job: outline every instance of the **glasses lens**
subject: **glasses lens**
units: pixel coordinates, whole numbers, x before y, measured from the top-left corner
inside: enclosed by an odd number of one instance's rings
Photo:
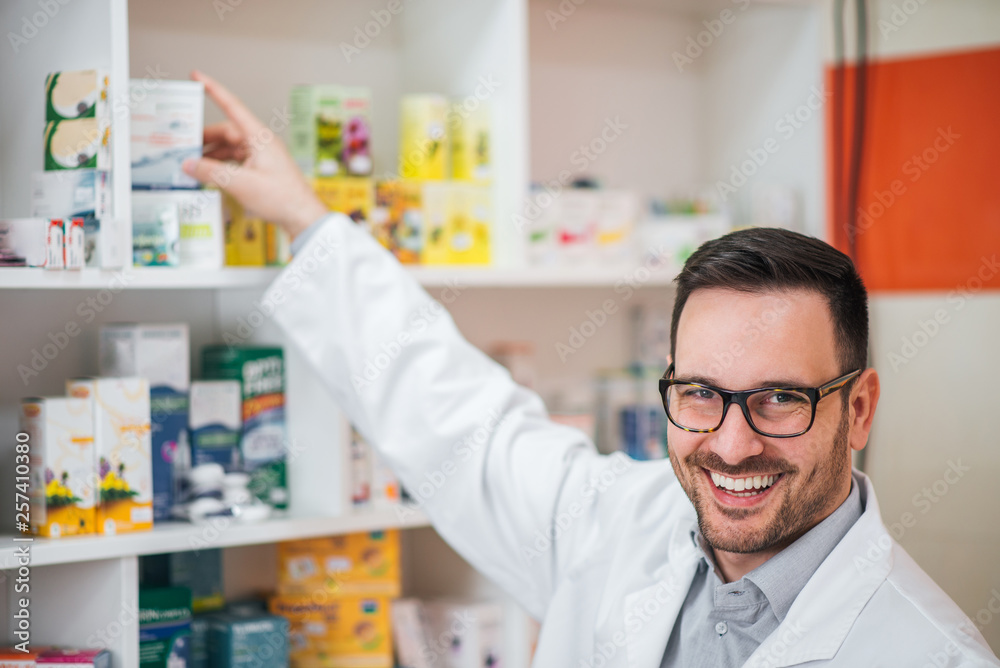
[[[669,386],[666,396],[666,409],[669,416],[675,423],[685,428],[695,430],[707,430],[714,429],[721,423],[723,414],[723,399],[719,394],[709,389],[693,384],[676,384]]]
[[[809,396],[801,392],[784,390],[768,390],[750,395],[747,399],[747,405],[754,424],[759,430],[768,434],[779,435],[797,434],[804,431],[809,427],[812,416],[812,405]]]

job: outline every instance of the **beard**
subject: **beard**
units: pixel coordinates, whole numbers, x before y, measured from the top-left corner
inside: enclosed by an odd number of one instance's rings
[[[850,469],[850,457],[848,445],[849,417],[845,409],[833,441],[829,456],[815,466],[806,479],[795,488],[789,485],[787,480],[799,470],[784,459],[769,457],[754,457],[746,459],[737,466],[728,465],[714,452],[698,450],[684,459],[683,466],[671,456],[671,461],[677,477],[696,510],[700,532],[712,549],[733,553],[749,554],[787,546],[821,520],[820,514],[827,508],[843,484],[843,472]],[[775,491],[781,496],[770,500],[764,508],[735,508],[722,506],[709,494],[707,499],[694,477],[701,476],[700,468],[707,468],[731,477],[744,477],[780,471],[785,474],[785,484]],[[711,521],[709,508],[734,523],[762,512],[772,513],[773,517],[762,530],[735,531],[725,526],[719,526]],[[686,480],[678,469],[682,466],[692,475]]]

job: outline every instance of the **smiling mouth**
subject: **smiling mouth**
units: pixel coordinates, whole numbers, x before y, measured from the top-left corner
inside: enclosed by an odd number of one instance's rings
[[[705,469],[717,489],[736,497],[751,497],[758,496],[764,493],[775,483],[782,478],[784,474],[778,474],[738,477],[730,477]]]

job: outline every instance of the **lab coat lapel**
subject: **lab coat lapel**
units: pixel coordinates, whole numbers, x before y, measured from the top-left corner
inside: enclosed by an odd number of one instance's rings
[[[695,523],[681,522],[670,535],[667,562],[655,571],[650,582],[626,596],[624,626],[626,633],[626,645],[629,668],[659,668],[671,633],[696,571],[700,554],[691,537],[691,533],[696,527]]]
[[[865,509],[862,516],[816,571],[799,594],[782,623],[758,648],[746,663],[744,668],[781,668],[811,661],[828,660],[834,657],[863,609],[890,572],[892,565],[892,541],[883,524],[872,486],[865,475],[855,472],[862,482],[861,494]]]

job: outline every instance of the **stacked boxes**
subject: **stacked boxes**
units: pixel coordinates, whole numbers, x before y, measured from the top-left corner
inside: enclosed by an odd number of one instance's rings
[[[97,70],[53,72],[46,78],[46,116],[44,165],[46,171],[85,169],[110,170],[110,109],[108,103],[108,74]]]
[[[132,191],[133,208],[142,216],[135,221],[142,226],[136,235],[141,244],[133,250],[140,262],[150,245],[145,239],[151,234],[156,241],[154,247],[164,246],[169,249],[175,243],[177,247],[176,264],[186,267],[211,269],[223,266],[224,256],[221,193],[216,190],[153,190],[149,191]],[[176,228],[172,228],[172,220],[175,216],[177,221]],[[161,263],[170,265],[170,260]],[[150,257],[160,257],[154,253]]]
[[[177,668],[186,666],[189,658],[191,610],[191,595],[188,589],[181,587],[164,587],[166,588],[139,589],[139,666],[151,668]]]
[[[289,618],[293,662],[295,666],[341,668],[363,666],[374,668],[392,668],[392,652],[389,598],[399,595],[400,588],[399,531],[385,531],[288,542],[279,545],[279,593],[270,600],[270,611]]]
[[[67,384],[68,394],[72,397],[91,399],[93,403],[94,419],[95,456],[97,461],[98,489],[96,520],[97,533],[113,535],[119,533],[148,530],[152,528],[153,514],[152,499],[153,493],[150,436],[150,403],[149,384],[145,378],[97,378],[69,380]]]
[[[30,460],[32,475],[29,495],[32,532],[38,535],[53,537],[93,533],[96,519],[95,508],[96,488],[94,472],[94,413],[91,399],[59,398],[25,399],[21,406],[21,429],[29,434],[32,445]]]
[[[250,490],[258,498],[279,509],[287,508],[285,409],[283,352],[280,348],[215,345],[204,348],[202,359],[203,376],[208,379],[235,380],[241,382],[243,427],[240,442],[240,455],[245,473],[250,474]]]
[[[370,119],[371,95],[367,89],[320,84],[295,86],[291,93],[291,123],[289,131],[289,149],[298,166],[307,177],[369,176],[373,170],[370,149]]]
[[[148,325],[118,324],[105,326],[101,328],[99,357],[102,376],[138,376],[147,379],[150,389],[153,518],[158,521],[169,519],[174,501],[174,462],[178,455],[178,449],[187,447],[188,404],[190,355],[188,326],[184,324]]]

